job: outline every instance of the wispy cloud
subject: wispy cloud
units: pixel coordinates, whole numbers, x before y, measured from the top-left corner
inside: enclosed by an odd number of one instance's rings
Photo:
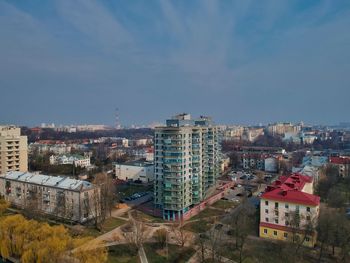
[[[174,112],[187,110],[196,113],[202,112],[212,114],[221,121],[260,122],[284,119],[298,120],[303,116],[310,121],[334,121],[347,118],[345,112],[350,110],[344,96],[338,97],[336,104],[328,99],[335,98],[329,90],[350,95],[347,86],[350,80],[347,73],[350,69],[349,62],[350,37],[347,32],[350,25],[349,6],[345,1],[321,1],[308,4],[303,1],[184,1],[128,1],[120,3],[86,0],[56,0],[50,4],[52,14],[47,14],[45,19],[36,12],[38,8],[29,2],[22,6],[20,2],[0,1],[0,87],[7,90],[0,103],[0,119],[24,119],[28,111],[19,109],[20,114],[4,113],[9,103],[8,97],[26,89],[38,100],[52,99],[50,110],[39,113],[36,105],[23,98],[22,104],[32,106],[33,122],[54,118],[60,121],[79,120],[82,116],[100,121],[107,122],[111,119],[110,112],[116,105],[125,110],[124,117],[144,122],[164,118]],[[72,114],[65,116],[60,113],[63,100]],[[326,103],[331,103],[328,117],[320,113]],[[82,99],[90,103],[74,107]],[[303,112],[307,103],[308,113]]]

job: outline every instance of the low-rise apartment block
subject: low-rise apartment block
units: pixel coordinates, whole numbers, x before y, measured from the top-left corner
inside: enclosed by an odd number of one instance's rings
[[[96,186],[86,181],[71,179],[67,177],[53,176],[19,172],[10,172],[0,177],[0,195],[12,204],[20,208],[27,209],[31,211],[46,214],[52,216],[82,223],[86,222],[100,215],[100,189]]]
[[[336,166],[338,170],[339,174],[339,176],[343,177],[350,176],[350,156],[340,156],[338,157],[330,157],[330,162],[331,164]]]
[[[74,164],[75,167],[80,167],[85,168],[90,166],[91,165],[89,156],[82,156],[77,154],[74,154],[70,155],[58,155],[60,156],[51,155],[49,160],[51,165],[71,164]]]
[[[4,174],[10,171],[19,171],[23,172],[27,171],[28,167],[27,162],[28,164],[28,157],[27,136],[21,136],[21,129],[14,126],[0,126],[0,174]]]
[[[262,194],[260,202],[260,225],[259,227],[260,237],[279,240],[298,240],[303,241],[303,245],[312,247],[316,244],[317,236],[316,227],[319,214],[320,197],[313,194],[313,178],[298,174],[293,174],[289,176],[282,176],[271,185],[267,187],[266,191]]]

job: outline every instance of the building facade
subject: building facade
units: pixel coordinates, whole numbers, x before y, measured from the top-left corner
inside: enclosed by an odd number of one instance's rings
[[[90,166],[91,165],[90,158],[89,156],[82,156],[77,154],[71,155],[67,155],[69,154],[65,155],[58,155],[60,156],[51,155],[49,160],[51,165],[71,164],[72,164],[76,167],[80,167],[85,168]]]
[[[19,171],[24,172],[28,170],[28,157],[27,136],[21,136],[21,129],[14,126],[0,126],[0,174],[4,174],[10,171]]]
[[[348,156],[340,156],[338,157],[330,157],[330,163],[335,166],[337,167],[338,171],[340,177],[345,177],[350,176],[350,157]]]
[[[181,218],[190,208],[199,203],[205,198],[208,191],[211,187],[215,186],[216,180],[220,174],[221,164],[220,133],[220,129],[211,122],[210,118],[202,117],[197,120],[192,120],[189,114],[182,114],[174,117],[166,122],[166,126],[156,128],[155,133],[155,174],[154,195],[155,205],[159,207],[163,210],[163,218],[170,220],[176,220]]]
[[[121,164],[115,164],[115,174],[117,179],[128,181],[129,180],[135,181],[138,180],[144,182],[142,183],[147,183],[153,181],[154,179],[154,165],[152,162],[132,161],[134,162],[130,162]]]
[[[13,205],[23,209],[28,209],[32,211],[72,221],[83,223],[93,219],[100,215],[100,191],[98,187],[86,181],[71,179],[67,177],[60,177],[37,174],[18,172],[10,172],[0,177],[0,195],[2,196]]]
[[[313,180],[311,177],[298,174],[293,174],[289,176],[282,176],[271,185],[267,187],[266,191],[262,194],[260,202],[260,218],[259,233],[260,237],[272,239],[283,240],[303,241],[303,245],[312,247],[316,244],[317,238],[316,226],[319,214],[320,197],[313,194]]]

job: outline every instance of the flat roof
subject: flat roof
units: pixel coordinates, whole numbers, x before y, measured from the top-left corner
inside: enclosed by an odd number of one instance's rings
[[[115,163],[116,165],[120,165],[135,166],[140,167],[149,166],[153,166],[154,164],[153,162],[145,161],[135,160],[137,161],[131,161],[124,163]]]
[[[87,181],[80,180],[74,179],[68,177],[60,176],[53,176],[38,174],[34,174],[26,172],[11,171],[0,177],[1,178],[18,181],[21,182],[25,182],[49,187],[53,187],[70,190],[74,190],[79,191],[95,187],[93,184]]]

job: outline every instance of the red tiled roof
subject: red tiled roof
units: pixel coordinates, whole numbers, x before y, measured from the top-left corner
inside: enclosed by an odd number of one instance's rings
[[[299,174],[293,174],[289,176],[282,176],[271,185],[267,187],[265,191],[260,198],[265,199],[274,200],[278,201],[295,203],[300,204],[316,206],[320,204],[320,197],[309,193],[301,192],[306,183],[312,183],[312,177],[306,176]]]
[[[334,164],[350,164],[350,157],[330,157],[330,162]]]

